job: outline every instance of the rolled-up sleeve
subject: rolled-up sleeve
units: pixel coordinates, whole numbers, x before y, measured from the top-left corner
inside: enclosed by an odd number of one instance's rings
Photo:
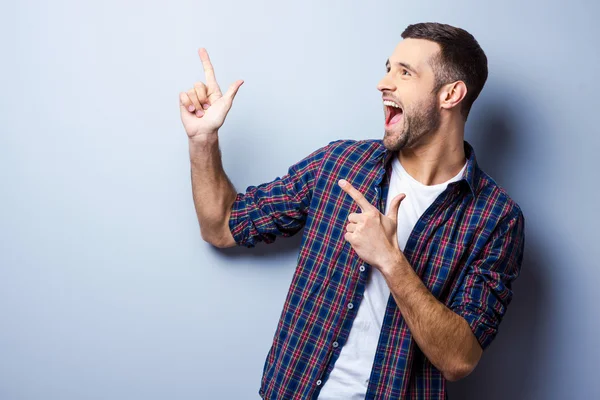
[[[300,161],[289,167],[288,171],[283,177],[276,177],[273,181],[255,186],[248,186],[245,193],[238,193],[232,206],[229,225],[232,235],[237,245],[248,247],[254,247],[257,242],[263,241],[268,244],[274,242],[277,236],[289,237],[301,230],[305,223],[314,188],[314,183],[323,159],[330,146],[339,141],[334,141],[316,150]]]
[[[515,212],[504,218],[498,225],[476,260],[470,263],[461,285],[452,298],[449,308],[466,320],[477,339],[483,349],[487,348],[496,336],[499,325],[513,296],[512,283],[520,273],[524,249],[524,216],[517,207]]]

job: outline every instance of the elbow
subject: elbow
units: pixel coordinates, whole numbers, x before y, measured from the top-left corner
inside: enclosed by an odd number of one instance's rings
[[[455,382],[460,380],[464,378],[470,374],[472,370],[464,369],[456,369],[447,371],[443,372],[443,375],[446,380],[451,382]]]
[[[214,246],[219,248],[223,248],[223,247],[222,243],[213,236],[207,235],[201,232],[200,230],[200,235],[205,242],[210,244]]]
[[[469,335],[471,342],[469,350],[461,353],[453,358],[453,362],[449,365],[447,369],[441,371],[445,379],[451,382],[455,382],[464,378],[471,374],[478,364],[483,354],[483,350],[481,346],[474,335]]]
[[[455,382],[464,378],[471,374],[475,368],[478,362],[463,362],[461,363],[457,363],[455,367],[444,371],[442,373],[445,379],[451,382]]]
[[[206,242],[216,247],[221,248],[221,244],[219,240],[217,239],[215,235],[207,233],[204,230],[200,229],[200,234],[202,239]]]
[[[221,236],[210,234],[204,233],[201,229],[201,236],[204,241],[218,248],[225,248],[232,247],[236,244],[233,238],[230,233],[230,238],[225,239]]]

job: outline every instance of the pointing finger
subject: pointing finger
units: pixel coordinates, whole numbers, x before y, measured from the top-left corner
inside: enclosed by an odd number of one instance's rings
[[[347,181],[341,178],[338,182],[339,186],[354,199],[359,206],[363,212],[373,209],[375,206],[371,205],[365,197]]]
[[[203,48],[200,48],[198,51],[205,73],[206,81],[208,86],[211,90],[211,92],[215,92],[221,95],[220,89],[216,80],[214,69],[207,51]]]

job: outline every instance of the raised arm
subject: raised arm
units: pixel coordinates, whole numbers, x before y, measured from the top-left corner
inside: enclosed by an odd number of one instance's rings
[[[236,197],[236,190],[223,169],[219,147],[218,132],[231,108],[233,100],[239,88],[243,84],[243,80],[238,80],[230,86],[227,92],[223,95],[217,82],[212,64],[206,50],[202,48],[198,51],[205,73],[206,84],[197,81],[189,91],[180,93],[180,107],[181,119],[188,137],[191,168],[191,174],[193,198],[202,238],[206,241],[218,247],[233,247],[235,243],[228,225],[232,205]]]

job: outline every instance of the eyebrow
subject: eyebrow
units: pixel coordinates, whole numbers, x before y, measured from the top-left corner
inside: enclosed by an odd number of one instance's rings
[[[415,73],[415,74],[419,74],[418,73],[415,68],[413,68],[410,64],[403,62],[396,62],[395,64],[399,65]],[[389,58],[386,62],[386,69],[389,69],[390,67],[390,63]]]

